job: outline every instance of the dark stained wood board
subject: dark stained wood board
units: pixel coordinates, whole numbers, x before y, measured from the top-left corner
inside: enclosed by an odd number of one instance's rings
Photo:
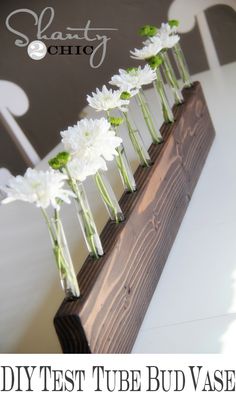
[[[215,133],[200,83],[195,82],[193,87],[183,90],[185,103],[173,108],[175,119],[174,124],[162,124],[161,131],[165,141],[160,145],[151,145],[149,150],[154,164],[148,168],[138,167],[135,173],[138,191],[132,194],[124,193],[119,202],[126,217],[124,222],[117,225],[109,221],[102,231],[101,238],[106,254],[97,261],[88,257],[78,275],[78,279],[82,295],[80,299],[73,301],[63,301],[54,319],[54,324],[64,353],[130,353],[149,304],[158,282],[204,164],[214,138]]]

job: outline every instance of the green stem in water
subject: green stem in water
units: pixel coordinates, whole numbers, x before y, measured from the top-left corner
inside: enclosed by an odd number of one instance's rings
[[[73,270],[73,266],[71,265],[71,261],[70,256],[67,262],[64,252],[67,245],[64,241],[65,241],[64,235],[60,220],[59,211],[55,209],[54,212],[54,224],[52,224],[45,210],[46,209],[41,208],[42,213],[49,231],[50,237],[52,242],[53,252],[56,261],[56,265],[60,275],[61,282],[66,293],[69,298],[74,297],[79,297],[80,293],[76,276]]]
[[[166,123],[170,123],[174,122],[174,117],[167,98],[164,86],[160,72],[160,71],[157,67],[156,72],[157,79],[154,82],[154,84],[158,93],[160,97],[161,104],[164,120]]]
[[[118,212],[117,209],[113,203],[112,199],[111,198],[103,181],[102,177],[98,171],[95,175],[95,180],[100,193],[104,201],[111,213],[112,218],[114,219],[116,223],[118,223],[122,220],[121,217]]]
[[[174,96],[175,102],[175,104],[179,104],[183,103],[183,98],[181,93],[179,89],[179,85],[177,79],[175,75],[172,67],[170,63],[168,55],[166,52],[167,51],[163,51],[161,55],[163,62],[162,64],[166,79],[169,85],[172,90]]]
[[[192,82],[190,76],[185,58],[179,42],[174,46],[173,51],[173,52],[177,66],[185,87],[190,87],[192,86]]]
[[[53,247],[54,246],[57,240],[53,231],[53,228],[51,227],[51,223],[49,218],[45,210],[46,209],[40,208],[42,213],[47,226],[49,231],[50,236],[52,243]]]
[[[127,172],[126,167],[123,160],[122,151],[120,147],[119,146],[116,150],[118,154],[116,157],[116,160],[117,166],[123,179],[125,187],[126,187],[128,192],[133,192],[136,190],[136,186],[131,184],[129,176]]]
[[[148,167],[149,165],[149,160],[147,159],[142,146],[139,141],[139,140],[136,135],[136,130],[133,129],[131,124],[128,118],[128,116],[126,112],[123,112],[124,117],[126,122],[128,131],[129,133],[130,139],[137,154],[139,158],[141,165],[144,166]]]
[[[58,267],[60,271],[62,274],[62,278],[66,277],[69,275],[70,275],[68,268],[67,263],[64,257],[62,248],[63,248],[62,244],[60,243],[61,233],[60,221],[59,214],[59,213],[55,208],[54,213],[54,220],[55,224],[56,238],[57,238],[54,246],[54,253],[57,260]]]
[[[164,140],[163,139],[160,133],[157,132],[151,116],[151,114],[147,105],[144,97],[141,91],[140,90],[137,94],[137,95],[139,102],[143,115],[145,121],[149,131],[152,138],[153,143],[160,143]]]
[[[133,184],[130,180],[129,173],[128,175],[127,168],[129,168],[129,164],[127,167],[125,164],[122,153],[122,145],[118,147],[117,146],[116,150],[118,154],[116,157],[116,163],[123,181],[124,186],[127,191],[130,192],[134,192],[136,189],[134,178],[132,176],[133,182]],[[110,118],[110,114],[109,111],[106,111],[107,120],[108,119]],[[117,127],[113,126],[113,128],[116,134],[117,134]],[[126,157],[125,155],[124,153],[124,157]],[[133,176],[132,171],[131,174]]]
[[[76,196],[76,200],[79,204],[82,210],[82,214],[83,224],[85,232],[86,237],[93,256],[98,259],[99,257],[98,253],[94,239],[94,236],[95,232],[91,222],[92,218],[89,211],[84,204],[83,199],[78,188],[76,181],[72,178],[69,170],[68,167],[64,167],[68,177],[68,183],[72,190]]]

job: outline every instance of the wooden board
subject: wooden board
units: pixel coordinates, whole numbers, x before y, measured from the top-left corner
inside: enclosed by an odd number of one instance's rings
[[[108,222],[103,231],[101,237],[104,246],[105,254],[98,262],[88,257],[78,275],[82,297],[75,301],[64,301],[55,316],[54,323],[64,353],[127,353],[131,351],[140,327],[185,213],[214,138],[215,133],[200,84],[196,82],[193,87],[183,91],[185,104],[174,107],[175,124],[163,124],[161,131],[165,141],[160,145],[151,145],[150,152],[154,164],[149,168],[139,167],[135,174],[138,189],[136,193],[123,195],[120,201],[121,206],[127,219],[119,225]]]

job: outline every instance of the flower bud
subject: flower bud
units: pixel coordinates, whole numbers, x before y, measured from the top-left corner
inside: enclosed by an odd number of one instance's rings
[[[168,23],[171,28],[176,27],[180,26],[179,25],[179,22],[180,21],[176,20],[172,19],[174,20],[169,20]]]
[[[131,94],[129,92],[125,91],[121,93],[120,98],[120,99],[125,100],[129,100],[131,98]]]
[[[150,25],[146,25],[142,27],[139,30],[140,37],[141,36],[151,37],[156,35],[158,31],[157,27]]]
[[[116,127],[120,126],[123,122],[123,118],[119,117],[114,117],[110,116],[108,119],[109,123],[114,127]]]
[[[158,68],[162,63],[163,62],[162,58],[158,55],[151,57],[150,58],[146,60],[151,68],[154,69]]]
[[[137,72],[138,71],[138,67],[129,67],[131,68],[127,68],[126,70],[128,73]]]
[[[49,166],[55,170],[60,170],[65,167],[70,160],[71,159],[71,155],[67,152],[61,152],[57,154],[58,155],[48,161]]]

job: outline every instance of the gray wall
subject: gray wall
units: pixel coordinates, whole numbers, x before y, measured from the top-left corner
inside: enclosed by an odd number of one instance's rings
[[[86,94],[107,82],[112,74],[116,72],[119,67],[128,67],[135,63],[129,58],[129,50],[140,45],[140,39],[137,34],[138,27],[147,23],[158,25],[167,19],[167,13],[171,0],[56,0],[39,0],[35,1],[23,0],[2,0],[0,4],[0,42],[1,48],[0,71],[0,79],[12,81],[24,89],[30,101],[30,107],[27,113],[17,120],[23,130],[41,157],[43,157],[58,143],[60,130],[75,122],[78,118],[79,113],[86,104]],[[108,44],[107,56],[102,66],[96,70],[89,67],[88,56],[47,56],[39,61],[34,61],[29,58],[25,48],[15,47],[14,42],[16,37],[6,29],[5,22],[6,18],[11,11],[21,8],[29,8],[38,13],[47,6],[54,7],[56,16],[48,32],[63,31],[66,26],[84,26],[89,18],[92,22],[93,27],[111,27],[119,29],[110,34],[112,38]],[[221,65],[236,60],[236,47],[232,45],[236,40],[236,19],[234,11],[230,7],[223,5],[216,5],[205,12]],[[196,23],[194,29],[187,33],[182,35],[182,44],[192,73],[203,71],[209,68],[198,26]],[[0,123],[0,167],[6,167],[14,174],[23,172],[26,165],[4,127]],[[35,29],[29,16],[18,15],[14,25],[28,34],[31,40],[35,40]],[[80,44],[87,44],[84,40]],[[68,44],[79,44],[75,42]]]

